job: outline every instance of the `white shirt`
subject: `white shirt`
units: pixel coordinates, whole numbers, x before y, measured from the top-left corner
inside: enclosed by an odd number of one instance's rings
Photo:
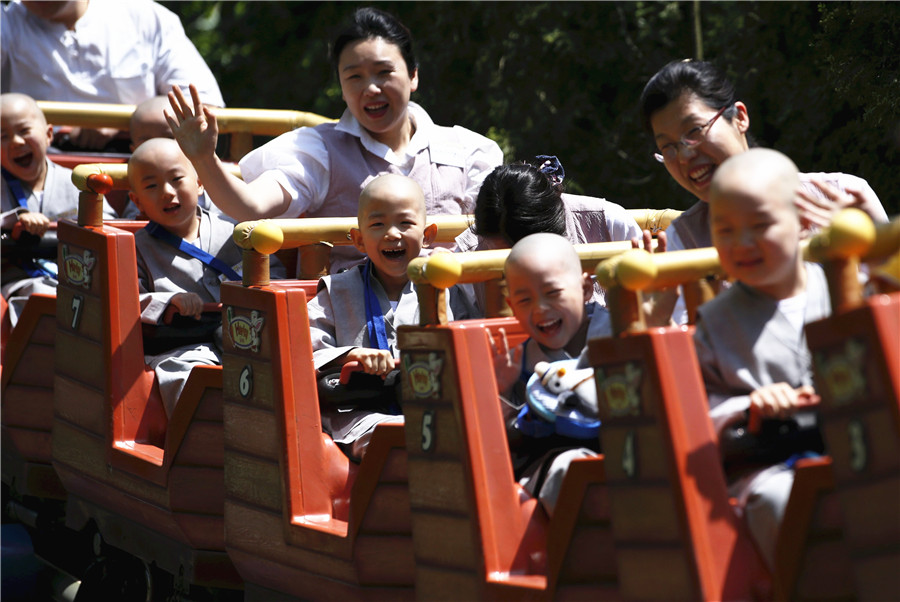
[[[3,18],[0,22],[2,91],[24,93],[37,100],[129,104],[137,104],[151,97],[168,93],[174,84],[186,89],[189,83],[196,84],[203,102],[217,106],[225,106],[214,76],[186,34],[178,17],[166,8],[148,0],[90,0],[86,12],[76,23],[74,30],[68,30],[65,25],[44,20],[31,13],[17,0],[3,8]]]
[[[320,208],[328,197],[330,176],[328,152],[322,136],[314,127],[304,127],[284,134],[245,156],[240,163],[243,179],[248,182],[264,176],[273,179],[285,189],[292,198],[289,208],[279,217],[295,217]],[[433,160],[443,151],[439,141],[440,129],[421,106],[410,101],[408,107],[416,128],[404,154],[398,155],[386,145],[372,138],[346,108],[336,128],[358,138],[367,151],[397,167],[407,176],[412,168],[416,155],[426,149],[430,152]],[[468,181],[466,199],[472,207],[482,183],[492,169],[503,162],[502,152],[497,144],[488,138],[456,125],[453,129],[460,138],[464,156],[458,159],[464,163]]]

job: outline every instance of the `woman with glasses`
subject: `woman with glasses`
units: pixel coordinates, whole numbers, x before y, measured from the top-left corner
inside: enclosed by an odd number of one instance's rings
[[[747,106],[737,98],[734,86],[715,66],[707,62],[687,60],[671,62],[661,69],[646,83],[639,102],[643,124],[657,146],[656,160],[662,163],[675,181],[699,200],[667,228],[669,250],[712,246],[709,229],[708,204],[709,185],[718,166],[731,156],[744,152],[756,144],[749,134],[750,120]],[[877,222],[887,222],[887,215],[877,196],[865,180],[855,176],[839,173],[801,174],[801,187],[795,199],[806,235],[828,224],[833,214],[847,206],[856,206],[865,211]],[[665,306],[671,307],[675,300],[673,295],[666,300],[660,296],[654,315],[669,315]],[[679,306],[673,317],[678,323],[686,320],[686,314]]]

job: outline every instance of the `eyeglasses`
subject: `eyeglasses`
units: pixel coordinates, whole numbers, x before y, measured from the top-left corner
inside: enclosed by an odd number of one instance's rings
[[[659,151],[653,154],[654,158],[660,163],[677,160],[680,148],[692,149],[699,145],[704,140],[709,129],[730,105],[726,105],[721,108],[711,119],[704,124],[693,128],[684,134],[677,143],[669,143],[663,146]]]

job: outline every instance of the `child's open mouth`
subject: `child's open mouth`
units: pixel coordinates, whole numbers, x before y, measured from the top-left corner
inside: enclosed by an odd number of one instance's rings
[[[404,258],[406,253],[405,249],[391,249],[389,250],[383,250],[382,255],[388,259],[392,260],[396,260]]]
[[[164,213],[169,213],[169,214],[177,212],[180,208],[180,204],[173,204],[175,205],[170,205],[163,209]]]
[[[562,320],[560,319],[555,319],[542,322],[536,325],[537,329],[541,332],[548,335],[555,333],[561,326]]]
[[[31,152],[28,153],[15,158],[12,161],[21,167],[26,168],[30,167],[32,163],[35,155]]]

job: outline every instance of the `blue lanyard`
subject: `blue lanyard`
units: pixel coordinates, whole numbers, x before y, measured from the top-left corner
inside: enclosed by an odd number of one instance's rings
[[[231,280],[241,280],[241,276],[221,260],[213,256],[202,249],[185,241],[181,238],[173,234],[156,222],[150,221],[145,228],[150,235],[191,256],[199,260],[206,265],[219,273],[224,275]]]
[[[15,198],[18,205],[23,208],[28,209],[27,201],[28,197],[25,193],[24,189],[20,181],[8,171],[6,169],[0,168],[3,177],[7,183]]]
[[[0,168],[3,177],[10,189],[18,205],[26,210],[30,211],[27,204],[28,195],[26,195],[21,182],[6,169]],[[22,258],[15,263],[31,277],[36,277],[47,276],[55,278],[55,274],[42,266],[32,258]]]
[[[370,277],[372,262],[367,259],[363,268],[364,291],[367,326],[370,343],[376,345],[378,349],[385,350],[390,350],[386,333],[384,314],[381,310],[380,304],[376,295],[370,284]]]

